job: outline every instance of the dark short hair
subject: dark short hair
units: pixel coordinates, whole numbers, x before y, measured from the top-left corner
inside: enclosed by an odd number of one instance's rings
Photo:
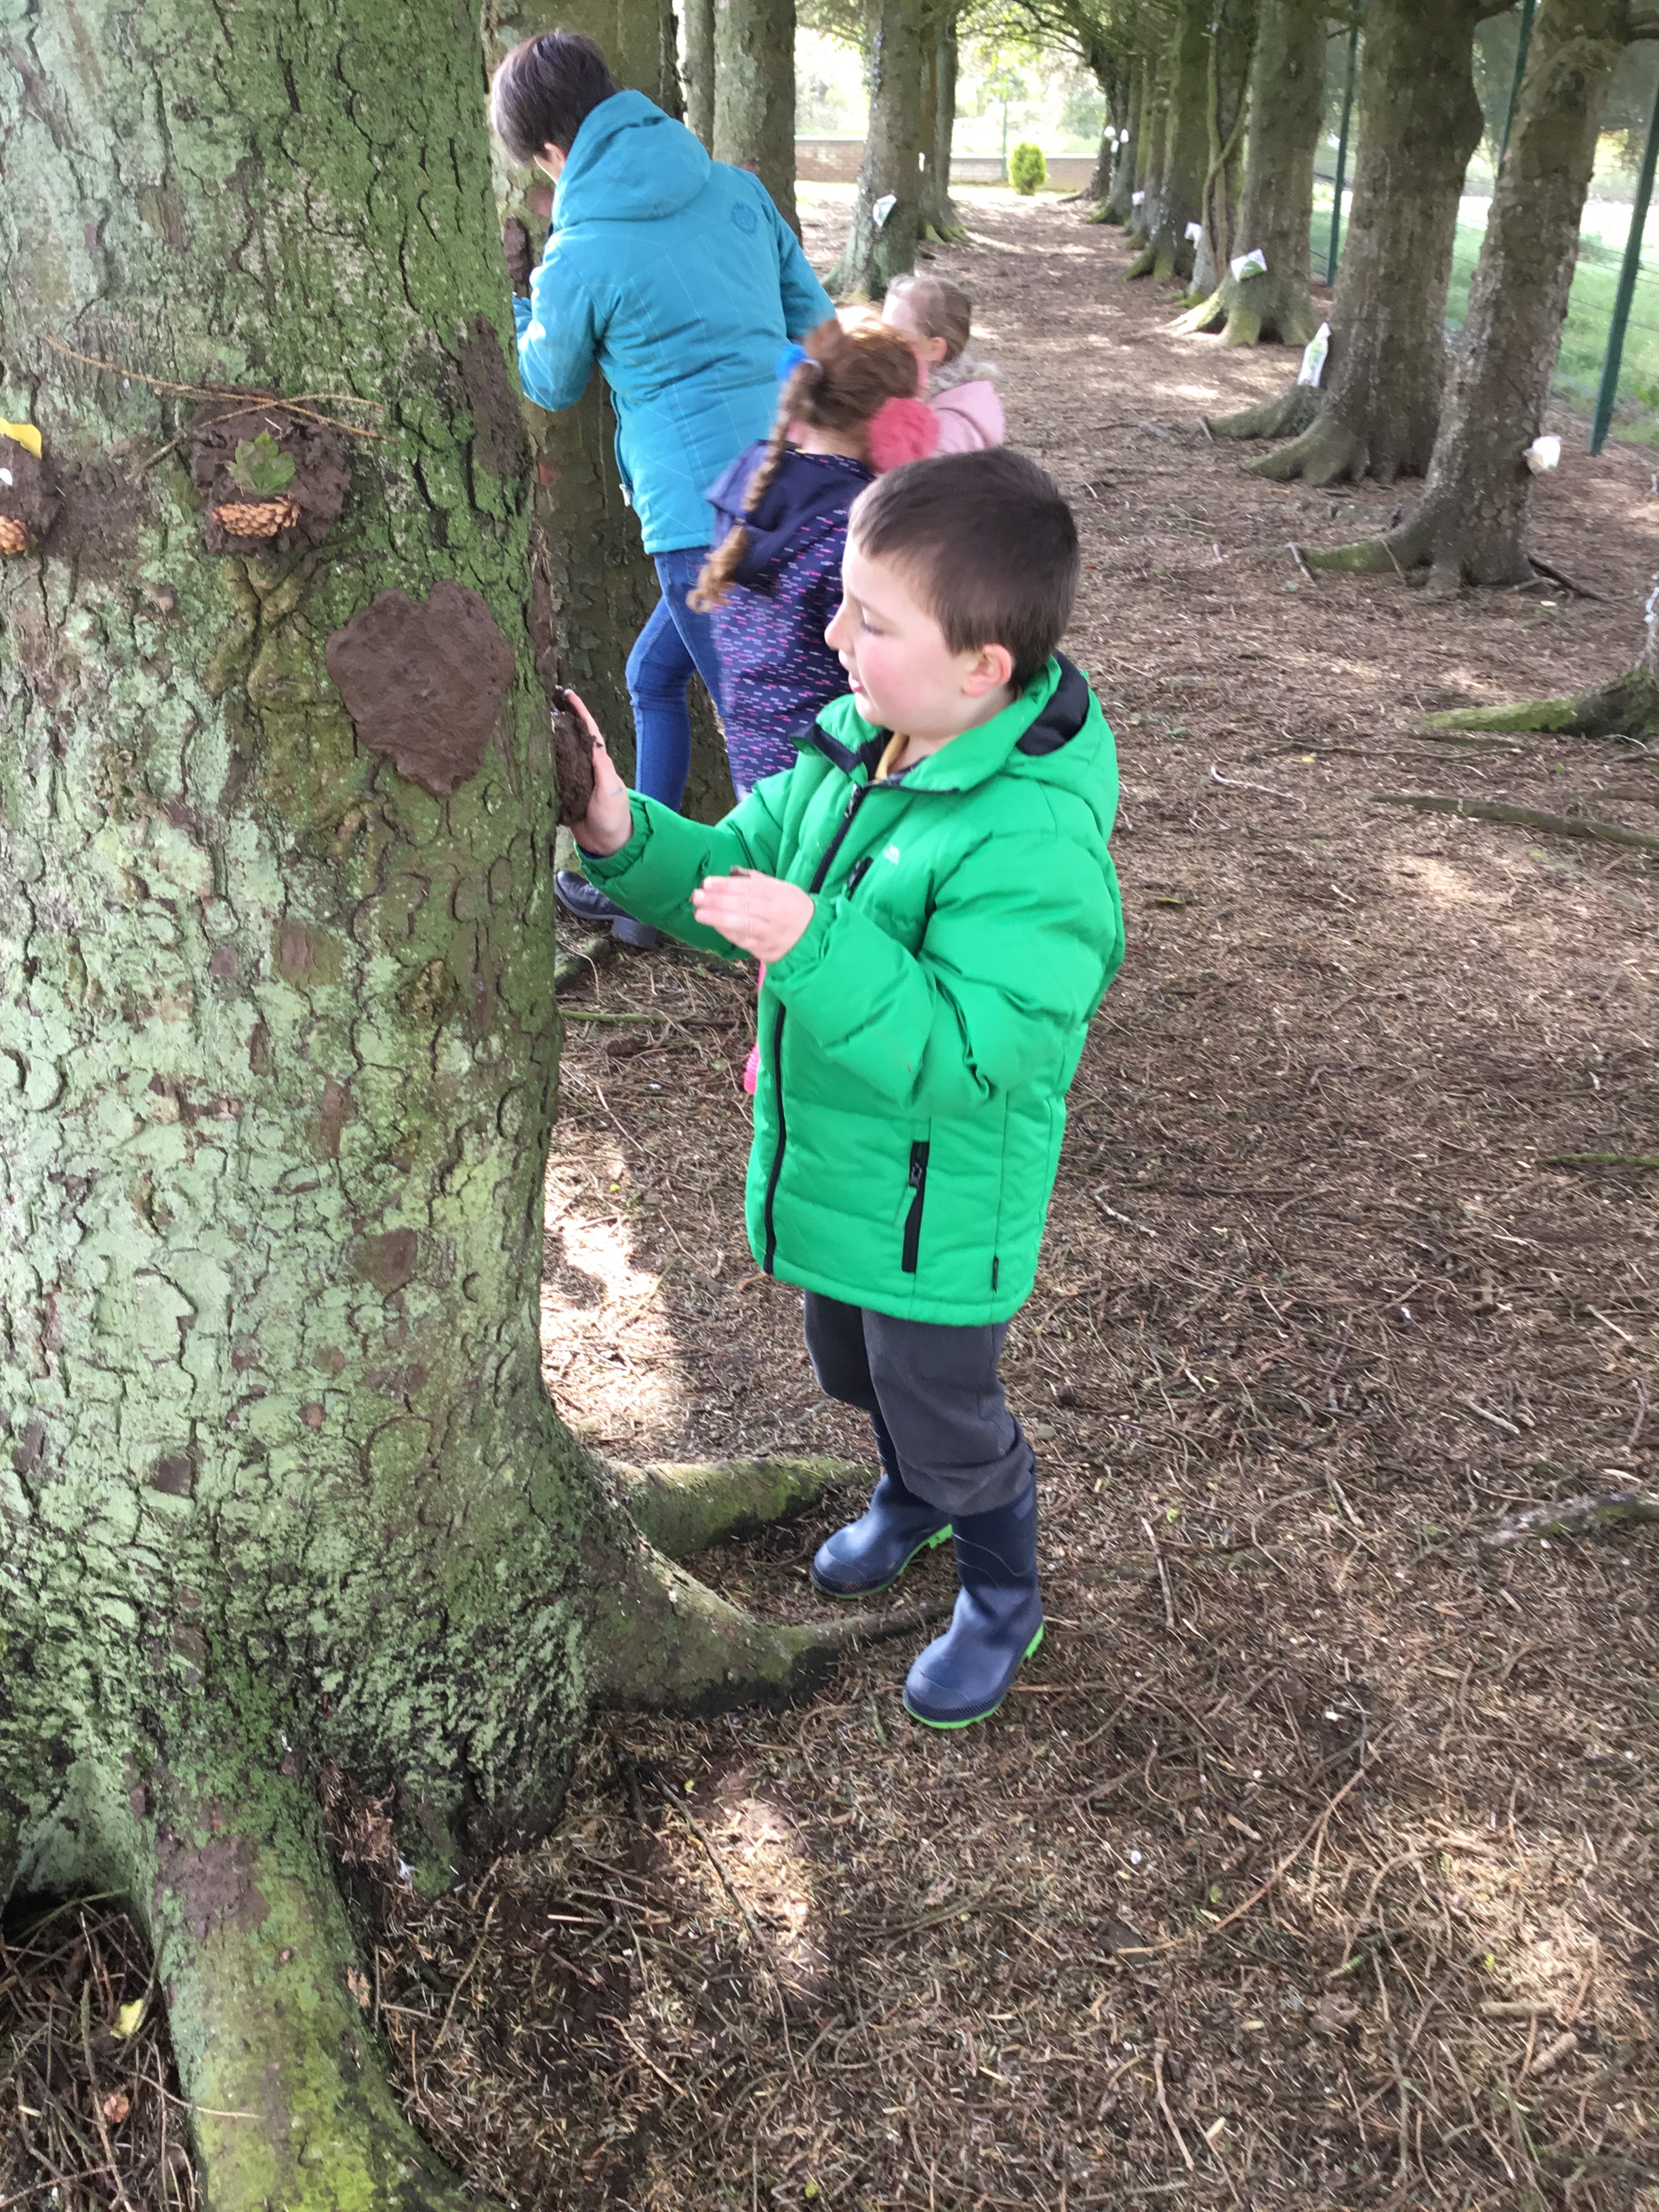
[[[507,53],[495,71],[490,88],[489,118],[491,126],[513,160],[526,166],[550,143],[568,154],[586,115],[617,91],[601,48],[592,39],[579,32],[555,29],[520,42]]]
[[[1079,584],[1080,559],[1075,519],[1051,477],[1032,460],[1005,447],[919,460],[894,469],[863,490],[851,509],[848,534],[865,555],[893,562],[904,570],[954,653],[1001,643],[1012,658],[1012,686],[1020,691],[1044,665],[1068,625]]]

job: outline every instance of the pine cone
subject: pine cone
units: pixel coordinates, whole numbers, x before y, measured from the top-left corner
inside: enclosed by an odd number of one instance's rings
[[[28,550],[30,540],[27,526],[21,521],[14,518],[0,516],[0,554],[10,556],[20,555]]]
[[[213,520],[229,536],[252,538],[271,538],[297,523],[300,511],[298,502],[289,496],[250,502],[222,504],[213,510]]]

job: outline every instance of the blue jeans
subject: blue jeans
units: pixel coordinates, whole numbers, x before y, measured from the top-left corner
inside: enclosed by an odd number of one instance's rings
[[[678,811],[683,798],[690,765],[690,729],[686,689],[694,673],[701,676],[718,710],[720,704],[720,666],[711,617],[689,609],[686,597],[709,554],[707,546],[674,550],[653,556],[663,594],[634,644],[627,662],[626,677],[637,733],[634,787]]]

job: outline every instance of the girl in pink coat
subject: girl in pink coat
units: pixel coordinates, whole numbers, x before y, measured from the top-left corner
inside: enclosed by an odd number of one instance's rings
[[[913,274],[897,276],[887,289],[882,312],[882,323],[912,345],[921,376],[921,392],[939,418],[939,453],[966,452],[1001,445],[1006,434],[1004,411],[995,386],[995,368],[969,354],[972,303],[960,288],[932,275]]]

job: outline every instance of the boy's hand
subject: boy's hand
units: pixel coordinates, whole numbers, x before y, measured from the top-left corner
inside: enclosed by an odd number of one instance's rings
[[[592,738],[593,787],[586,814],[572,830],[579,848],[598,857],[609,857],[622,849],[632,834],[632,811],[629,792],[609,755],[602,736],[590,712],[576,693],[567,689],[565,696]]]
[[[738,869],[727,877],[709,877],[693,890],[690,901],[698,921],[767,964],[781,960],[799,941],[812,919],[816,906],[811,896],[798,886],[755,871]]]

